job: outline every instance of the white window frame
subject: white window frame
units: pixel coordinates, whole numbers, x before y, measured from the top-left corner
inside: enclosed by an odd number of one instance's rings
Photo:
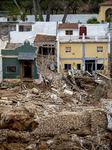
[[[67,53],[71,53],[71,47],[65,47],[65,52]]]
[[[98,47],[97,48],[97,53],[102,53],[103,52],[103,48],[104,47],[100,46]]]

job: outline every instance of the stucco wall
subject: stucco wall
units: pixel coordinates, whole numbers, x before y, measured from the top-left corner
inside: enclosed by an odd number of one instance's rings
[[[60,43],[60,71],[62,71],[64,67],[64,64],[71,64],[71,66],[77,68],[77,64],[80,64],[81,66],[81,68],[85,69],[85,61],[88,60],[94,60],[95,62],[95,71],[97,71],[97,64],[104,64],[104,70],[108,71],[108,43],[99,43],[95,42],[97,43]],[[103,49],[103,52],[98,53],[97,51],[97,47],[101,47],[102,45]],[[71,47],[71,52],[67,53],[65,51],[65,47]]]
[[[75,58],[73,57],[78,58],[82,58],[82,44],[80,43],[64,43],[66,44],[62,43],[60,45],[60,58]],[[65,50],[66,47],[71,47],[71,52],[70,53],[66,53]]]
[[[32,43],[33,43],[35,38],[36,34],[53,35],[56,36],[56,31],[57,23],[55,22],[50,23],[52,22],[37,22],[33,25],[32,26],[32,31],[24,32],[19,32],[18,29],[18,23],[16,26],[16,31],[10,32],[10,38],[11,36],[10,42],[13,43],[23,43],[26,39],[30,41]]]
[[[97,20],[100,21],[104,20],[105,22],[106,16],[106,10],[110,8],[112,8],[112,6],[100,6],[99,13],[97,17]]]

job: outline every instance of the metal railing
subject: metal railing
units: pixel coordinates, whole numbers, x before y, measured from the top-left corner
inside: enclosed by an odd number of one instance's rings
[[[92,36],[94,35],[90,36],[83,36],[85,35],[81,36],[77,36],[69,35],[71,36],[66,35],[68,36],[64,35],[66,36],[59,36],[60,41],[65,42],[70,41],[68,42],[79,41],[83,41],[81,40],[86,41],[108,41],[109,39],[109,37],[107,36]]]

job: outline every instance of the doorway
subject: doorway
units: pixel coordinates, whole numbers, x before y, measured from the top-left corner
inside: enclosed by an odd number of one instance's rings
[[[87,71],[91,73],[93,72],[91,71],[95,71],[95,60],[86,60],[85,63],[85,71]]]
[[[33,61],[22,61],[21,64],[21,77],[24,78],[28,78],[32,79],[33,77]]]

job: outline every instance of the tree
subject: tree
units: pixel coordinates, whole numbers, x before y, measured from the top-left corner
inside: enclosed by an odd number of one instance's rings
[[[35,21],[37,21],[37,14],[36,7],[35,0],[33,0],[33,5],[35,18]]]
[[[76,13],[79,9],[82,5],[83,7],[84,2],[83,4],[82,0],[78,0],[74,1],[72,5],[69,7],[73,10],[73,14],[77,14]]]
[[[62,21],[64,24],[69,10],[69,7],[76,1],[78,0],[69,0],[66,6],[65,12],[63,17]],[[87,3],[89,1],[87,0],[81,0],[85,3]]]
[[[39,20],[42,21],[44,20],[42,14],[41,8],[40,4],[42,0],[37,0],[38,11],[39,15]]]
[[[46,13],[48,2],[48,0],[44,0],[46,1],[42,1],[41,4],[41,8],[44,12],[45,15]]]
[[[51,6],[51,0],[48,0],[48,5],[47,10],[46,21],[49,21],[50,20],[50,16]]]
[[[89,12],[92,13],[97,13],[98,15],[99,11],[99,3],[101,3],[105,1],[103,0],[90,0],[89,5]]]
[[[74,2],[72,1],[73,2],[68,1],[65,11],[65,13],[63,17],[62,21],[64,24],[69,10],[70,5]]]
[[[54,9],[55,11],[56,15],[58,11],[61,10],[61,11],[64,10],[63,3],[58,0],[54,0],[56,1],[52,0],[51,6],[52,16],[53,14]]]

